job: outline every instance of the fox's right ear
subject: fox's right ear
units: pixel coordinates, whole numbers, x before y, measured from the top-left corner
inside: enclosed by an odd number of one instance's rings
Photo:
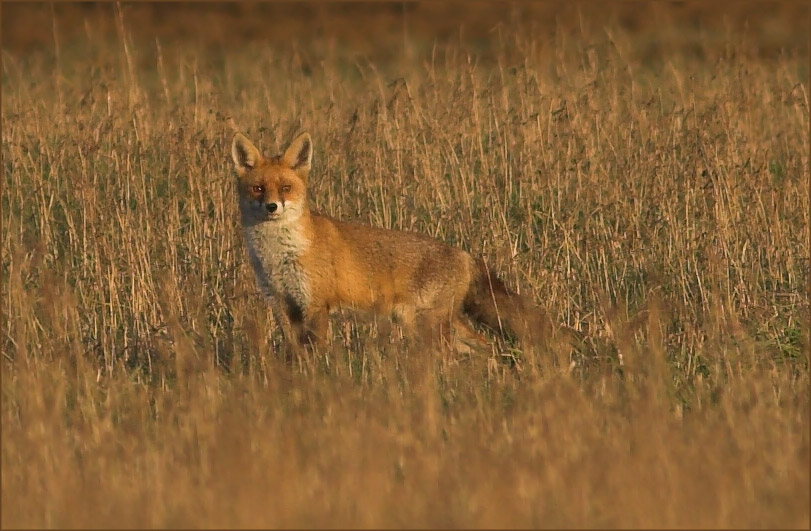
[[[232,145],[232,156],[237,172],[240,177],[244,175],[258,164],[262,157],[258,149],[241,133],[237,133],[234,137]]]

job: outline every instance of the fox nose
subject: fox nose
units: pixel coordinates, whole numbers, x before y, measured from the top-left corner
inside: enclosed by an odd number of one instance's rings
[[[266,208],[269,213],[274,213],[277,209],[278,207],[276,203],[274,202],[272,203],[268,203],[266,204]]]

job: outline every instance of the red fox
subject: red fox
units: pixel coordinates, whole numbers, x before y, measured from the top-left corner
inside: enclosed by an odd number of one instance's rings
[[[511,335],[522,341],[529,340],[548,325],[541,310],[525,297],[510,290],[488,268],[482,260],[475,259],[465,251],[425,235],[340,221],[310,210],[308,206],[307,182],[312,160],[313,145],[309,133],[302,133],[293,140],[283,154],[266,159],[243,134],[237,133],[233,139],[232,155],[238,177],[239,204],[246,246],[260,289],[270,301],[275,319],[279,320],[287,343],[295,347],[308,344],[314,346],[326,339],[329,311],[341,307],[367,310],[390,317],[412,338],[423,332],[437,333],[445,339],[453,331],[462,342],[486,345],[487,341],[465,321],[465,315],[505,335]]]

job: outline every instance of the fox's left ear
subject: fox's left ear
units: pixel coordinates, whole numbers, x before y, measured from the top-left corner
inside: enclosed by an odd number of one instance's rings
[[[305,132],[296,137],[284,153],[282,157],[282,162],[291,169],[301,174],[306,176],[311,167],[312,155],[312,143],[310,135]]]

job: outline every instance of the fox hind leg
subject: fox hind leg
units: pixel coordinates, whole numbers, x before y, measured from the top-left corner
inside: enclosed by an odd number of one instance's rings
[[[415,343],[425,345],[435,345],[444,343],[453,346],[460,351],[471,351],[470,346],[474,349],[489,347],[489,342],[479,333],[458,313],[452,319],[448,308],[434,308],[417,311],[412,308],[404,306],[396,307],[392,315],[393,320],[402,328],[404,337]]]
[[[457,316],[453,321],[453,325],[455,338],[455,347],[461,352],[489,348],[490,344],[485,337],[478,332],[467,322],[461,316]]]
[[[425,344],[433,347],[438,346],[452,346],[454,329],[453,320],[445,308],[436,309],[436,307],[418,312],[416,321],[420,338]]]

